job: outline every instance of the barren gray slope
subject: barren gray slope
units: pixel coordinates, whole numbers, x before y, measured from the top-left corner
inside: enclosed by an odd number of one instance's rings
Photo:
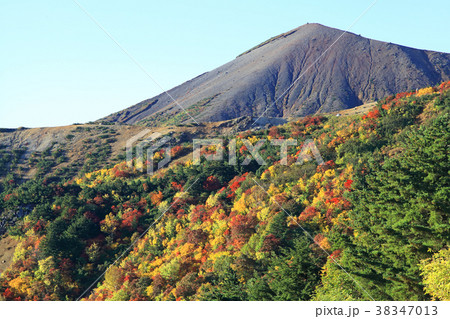
[[[450,79],[450,54],[415,49],[365,38],[351,33],[346,33],[333,45],[334,41],[344,32],[317,24],[308,24],[271,39],[224,65],[173,88],[169,92],[183,107],[187,108],[205,99],[214,97],[210,102],[195,118],[199,121],[218,121],[247,115],[258,116],[266,110],[265,116],[283,117],[294,116],[301,116],[318,112],[327,112],[354,107],[396,93],[436,84]],[[109,121],[132,124],[147,119],[151,119],[156,115],[172,116],[182,110],[164,93],[102,119]]]

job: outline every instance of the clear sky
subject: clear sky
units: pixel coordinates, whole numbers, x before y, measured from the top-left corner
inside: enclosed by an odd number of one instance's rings
[[[78,122],[82,123],[97,119],[161,93],[160,89],[86,15],[72,0],[24,0],[16,1],[0,0],[0,127],[29,127],[66,125]],[[242,0],[210,1],[172,0],[168,1],[138,0],[117,1],[95,0],[77,0],[129,52],[164,89],[168,89],[231,60],[241,53],[273,36],[290,30],[308,22],[315,22],[341,29],[347,29],[374,0],[306,0]],[[349,31],[371,38],[424,49],[450,52],[450,1],[379,0]]]

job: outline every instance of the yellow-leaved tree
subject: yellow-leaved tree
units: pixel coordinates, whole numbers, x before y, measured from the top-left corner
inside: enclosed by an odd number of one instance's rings
[[[432,258],[422,261],[421,265],[421,269],[423,278],[423,282],[425,285],[425,291],[429,294],[436,300],[450,300],[450,279],[449,275],[450,271],[450,249],[444,249],[434,254]]]

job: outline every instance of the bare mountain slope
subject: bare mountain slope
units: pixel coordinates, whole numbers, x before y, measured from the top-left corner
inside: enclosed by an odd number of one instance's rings
[[[356,106],[382,98],[388,95],[436,84],[450,79],[450,54],[416,49],[369,39],[350,33],[342,35],[343,31],[316,24],[308,24],[273,38],[242,54],[232,61],[216,69],[201,75],[170,90],[169,93],[199,121],[219,121],[244,116],[258,116],[268,109],[263,115],[274,117],[302,116],[319,112],[331,112]],[[140,122],[152,125],[181,122],[191,119],[164,93],[109,116],[101,120],[131,124]],[[332,45],[341,35],[340,39]]]

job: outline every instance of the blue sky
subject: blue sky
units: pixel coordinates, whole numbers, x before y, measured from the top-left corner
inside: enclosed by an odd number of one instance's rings
[[[12,1],[0,0],[0,127],[19,127],[56,126],[95,120],[160,93],[161,89],[150,80],[86,15],[72,0]],[[129,52],[164,89],[168,89],[231,60],[244,51],[269,38],[309,22],[315,22],[341,29],[347,29],[374,0],[270,1],[259,0],[195,1],[186,0],[158,1],[129,0],[125,1],[77,0]],[[450,1],[379,0],[349,31],[371,38],[424,49],[449,52]]]

